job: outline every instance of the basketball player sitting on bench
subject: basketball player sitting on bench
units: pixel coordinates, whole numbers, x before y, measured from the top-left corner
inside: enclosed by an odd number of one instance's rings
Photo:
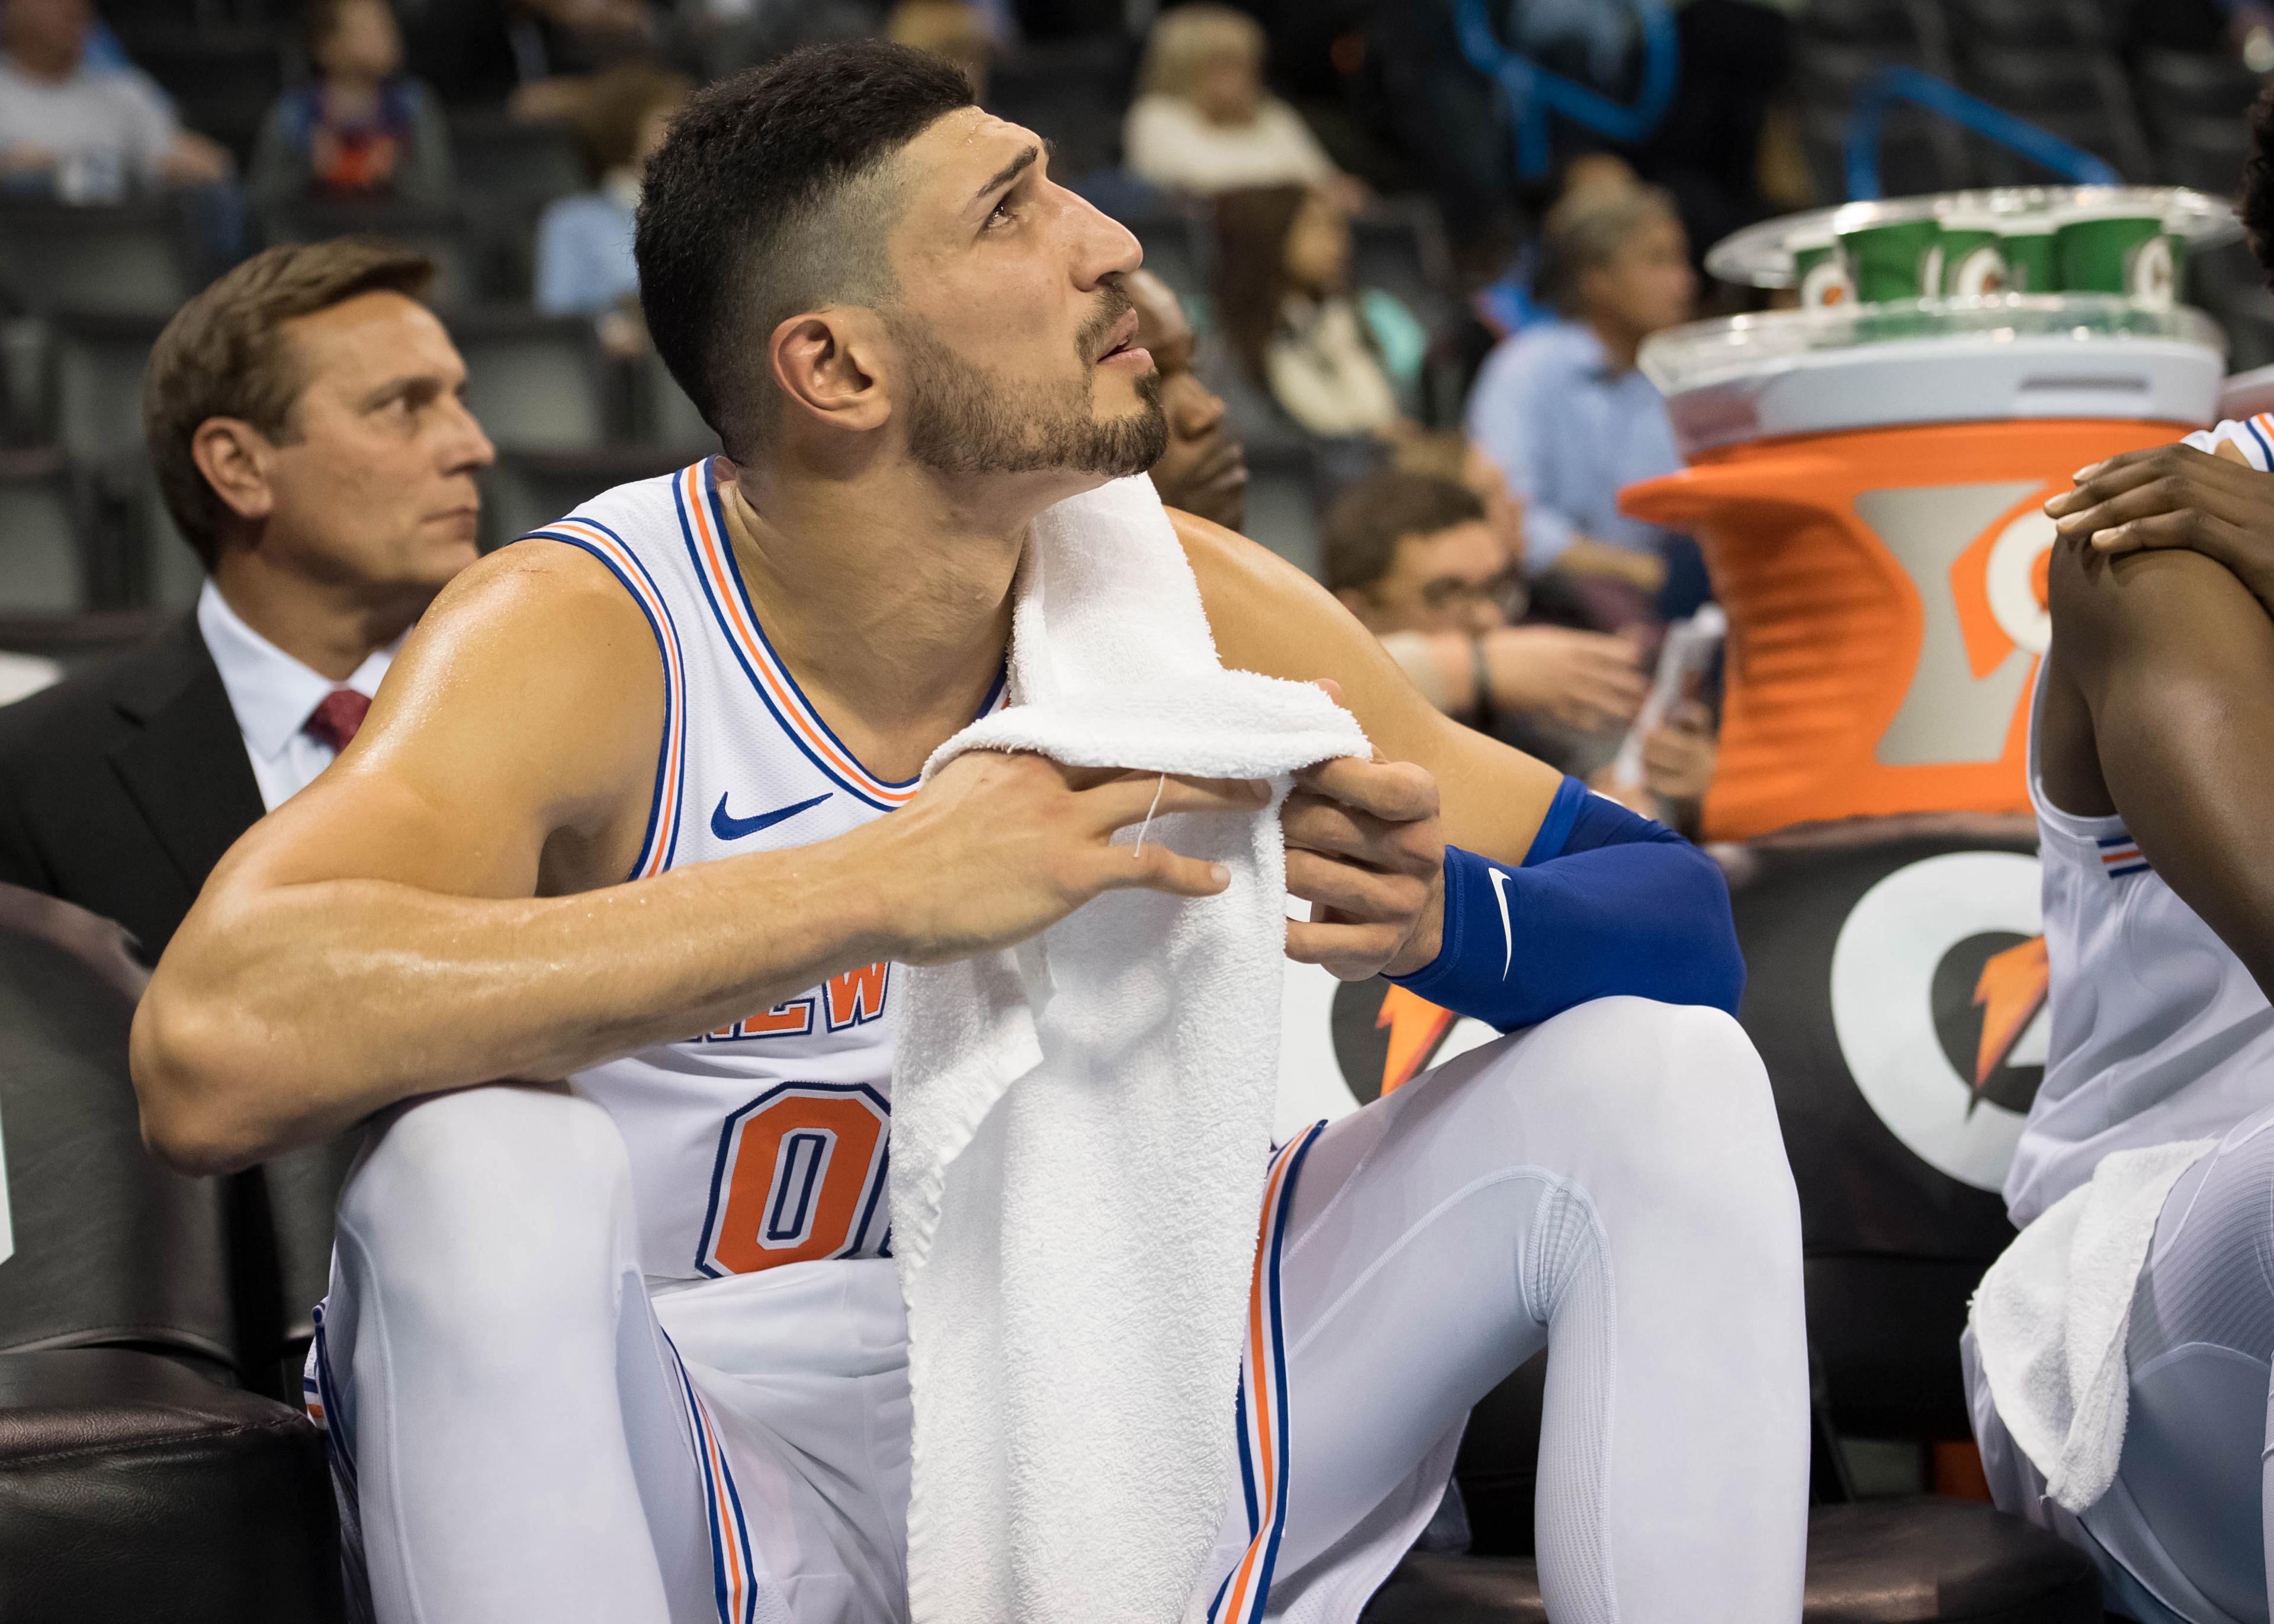
[[[1033,756],[968,755],[918,786],[931,751],[998,700],[1022,535],[1043,507],[1153,464],[1166,432],[1123,281],[1141,258],[1130,234],[1052,182],[1039,139],[980,110],[953,66],[866,43],[800,53],[696,97],[648,170],[636,244],[656,344],[728,450],[672,476],[621,487],[466,572],[407,642],[359,737],[330,772],[230,852],[160,966],[137,1022],[134,1061],[151,1142],[185,1168],[238,1167],[369,1117],[375,1137],[342,1197],[334,1274],[309,1379],[331,1436],[350,1554],[380,1620],[889,1620],[907,1617],[907,1365],[895,1263],[862,1193],[883,1175],[898,964],[942,963],[1024,940],[1114,886],[1208,897],[1220,875],[1159,845],[1109,844],[1154,810],[1254,815],[1260,786],[1075,771]],[[1291,1467],[1270,1615],[1352,1620],[1436,1505],[1468,1408],[1544,1343],[1554,1347],[1542,1454],[1542,1584],[1559,1618],[1791,1624],[1799,1615],[1807,1440],[1796,1206],[1761,1065],[1730,1015],[1743,975],[1720,875],[1695,848],[1431,710],[1330,595],[1239,536],[1175,515],[1224,663],[1338,687],[1380,754],[1307,771],[1284,811],[1290,890],[1322,908],[1288,928],[1287,953],[1352,979],[1383,973],[1516,1034],[1325,1129],[1298,1181],[1284,1262]],[[782,1106],[832,1114],[835,1153],[796,1233],[725,1236],[706,1221],[719,1186],[775,1177],[721,1154]]]
[[[1998,1503],[2058,1530],[2095,1556],[2112,1609],[2150,1624],[2265,1619],[2274,1535],[2265,1485],[2274,1439],[2268,1369],[2274,1352],[2274,871],[2262,843],[2274,791],[2274,424],[2263,417],[2190,436],[2180,445],[2121,455],[2079,472],[2074,490],[2046,504],[2059,531],[2049,576],[2053,632],[2032,719],[2030,771],[2042,838],[2052,1031],[2050,1058],[2005,1191],[2016,1225],[2030,1224],[2116,1151],[2215,1139],[2138,1222],[2146,1246],[2121,1349],[2128,1403],[2114,1481],[2074,1514],[2048,1495],[2049,1463],[2024,1454],[1988,1390],[1978,1347],[1966,1349],[1976,1429]],[[2274,258],[2274,177],[2265,162],[2274,128],[2261,104],[2243,214],[2262,263]]]

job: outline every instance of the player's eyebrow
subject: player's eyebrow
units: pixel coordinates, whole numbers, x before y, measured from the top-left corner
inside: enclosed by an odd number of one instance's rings
[[[972,201],[975,203],[1010,184],[1037,161],[1041,154],[1040,147],[1030,145],[998,171],[974,193]]]

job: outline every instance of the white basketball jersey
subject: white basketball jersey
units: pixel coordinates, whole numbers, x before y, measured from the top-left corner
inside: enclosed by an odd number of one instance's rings
[[[2044,791],[2037,755],[2044,682],[2041,669],[2032,708],[2028,773],[2040,832],[2044,923],[2052,1024],[2046,1067],[2003,1188],[2014,1224],[2024,1225],[2091,1175],[2101,1158],[2112,1151],[2219,1135],[2274,1101],[2274,1010],[2233,951],[2156,873],[2118,816],[2081,817],[2054,807]],[[2274,462],[2274,422],[2254,420],[2187,437],[2199,449],[2232,438],[2261,470]]]
[[[570,1087],[609,1111],[629,1152],[644,1271],[653,1279],[717,1277],[818,1259],[890,1255],[885,1185],[899,967],[884,962],[844,974],[719,1030],[644,1050],[570,1077]],[[532,535],[581,547],[606,565],[640,605],[654,634],[666,673],[666,703],[651,813],[634,878],[746,853],[808,845],[847,832],[908,801],[917,784],[887,782],[866,770],[818,717],[767,641],[735,563],[708,458],[674,474],[612,489]]]

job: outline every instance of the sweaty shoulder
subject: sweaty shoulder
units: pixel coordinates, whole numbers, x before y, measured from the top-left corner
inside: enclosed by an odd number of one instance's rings
[[[1318,583],[1261,545],[1206,520],[1171,508],[1171,520],[1193,568],[1220,657],[1224,665],[1295,680],[1332,680],[1376,748],[1389,759],[1418,763],[1434,772],[1444,791],[1448,836],[1474,849],[1519,859],[1561,778],[1555,771],[1440,714],[1419,692],[1373,635]]]
[[[1171,508],[1167,512],[1200,585],[1204,608],[1223,662],[1228,666],[1301,680],[1363,675],[1364,668],[1380,663],[1395,670],[1374,640],[1329,593],[1300,570],[1261,545],[1209,521]],[[1359,672],[1344,669],[1355,662]]]
[[[604,564],[577,547],[532,538],[514,544],[468,568],[437,598],[399,653],[355,745],[341,763],[343,789],[368,775],[386,778],[434,803],[531,818],[550,828],[581,828],[599,838],[606,826],[644,816],[663,725],[664,679],[660,656],[642,609]]]

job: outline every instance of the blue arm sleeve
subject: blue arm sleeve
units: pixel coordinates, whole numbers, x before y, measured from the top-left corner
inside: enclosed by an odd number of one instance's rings
[[[1397,981],[1423,998],[1504,1030],[1531,1025],[1591,999],[1619,994],[1716,1007],[1735,1014],[1745,980],[1725,881],[1711,858],[1672,831],[1589,792],[1577,779],[1566,778],[1523,865],[1511,869],[1457,847],[1447,847],[1442,943],[1436,960]]]

